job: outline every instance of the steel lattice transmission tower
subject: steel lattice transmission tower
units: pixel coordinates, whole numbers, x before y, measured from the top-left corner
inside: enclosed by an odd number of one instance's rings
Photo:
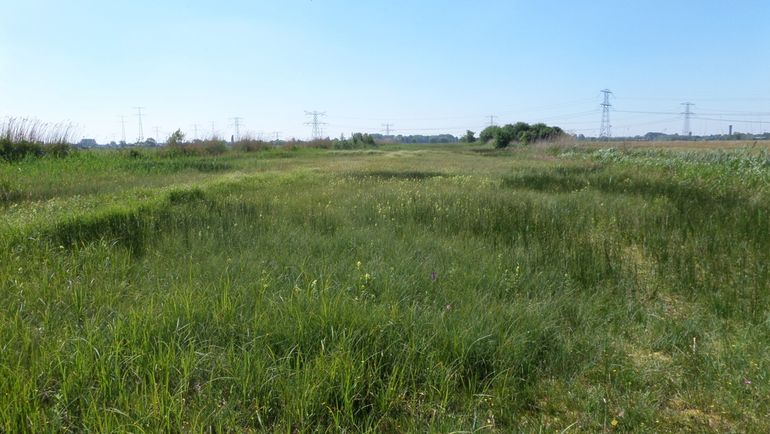
[[[603,102],[600,104],[602,108],[602,115],[599,138],[609,140],[611,137],[610,110],[612,106],[610,102],[610,95],[612,95],[612,91],[605,89],[601,91],[604,95]]]
[[[142,117],[143,116],[142,111],[145,107],[134,107],[137,113],[136,116],[138,117],[138,121],[139,135],[137,142],[142,142],[144,138],[143,134],[143,130]]]
[[[386,123],[381,125],[383,127],[385,132],[385,136],[390,136],[391,130],[391,128],[395,125],[391,123]]]
[[[234,128],[235,133],[234,137],[236,141],[240,141],[240,131],[241,121],[244,119],[241,117],[236,117],[238,116],[234,117],[231,117],[230,119]]]
[[[696,104],[689,102],[685,102],[680,104],[685,106],[685,111],[681,113],[684,117],[683,134],[685,136],[691,136],[690,123],[691,116],[695,114],[691,111],[691,107]]]
[[[305,116],[312,116],[312,120],[304,124],[308,125],[312,125],[312,140],[318,140],[322,138],[322,131],[321,126],[326,124],[318,119],[321,117],[326,116],[326,112],[312,111],[305,111]]]
[[[120,115],[121,123],[121,143],[124,144],[126,143],[125,121],[125,117],[124,115]]]

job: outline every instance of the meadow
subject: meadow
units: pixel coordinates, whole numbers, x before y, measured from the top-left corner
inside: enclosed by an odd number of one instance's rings
[[[61,158],[28,158],[0,165],[0,432],[463,432],[769,432],[770,421],[770,152],[751,143],[734,144],[729,150],[636,148],[607,143],[589,147],[551,146],[497,150],[482,145],[392,146],[361,150],[275,149],[210,156],[170,156],[151,151],[80,151]]]

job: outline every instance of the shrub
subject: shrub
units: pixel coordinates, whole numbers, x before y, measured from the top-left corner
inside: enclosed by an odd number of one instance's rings
[[[271,144],[263,140],[247,138],[243,138],[233,144],[233,149],[237,151],[244,152],[253,152],[257,151],[271,148],[273,146]]]
[[[306,147],[326,149],[331,149],[333,146],[333,141],[327,138],[325,139],[315,139],[304,143]]]
[[[66,143],[54,143],[52,144],[47,144],[42,147],[44,154],[60,158],[68,155],[72,149],[70,145]]]
[[[207,155],[220,155],[228,151],[229,149],[227,145],[224,141],[205,141],[200,144]]]
[[[560,127],[551,127],[541,123],[530,125],[524,122],[518,122],[515,124],[508,124],[502,127],[488,127],[485,131],[490,130],[487,134],[491,134],[496,148],[505,148],[515,141],[522,145],[527,145],[534,142],[542,140],[553,140],[565,134]]]
[[[504,148],[508,146],[511,142],[517,138],[511,125],[507,125],[503,127],[496,130],[494,136],[493,140],[495,148]]]

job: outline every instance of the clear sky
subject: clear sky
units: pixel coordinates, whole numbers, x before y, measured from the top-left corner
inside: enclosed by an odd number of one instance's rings
[[[282,137],[307,138],[311,132],[305,110],[326,111],[324,133],[334,137],[356,131],[383,132],[382,124],[393,123],[392,132],[404,134],[480,131],[494,114],[498,123],[542,121],[590,136],[599,134],[601,88],[613,90],[613,135],[683,131],[682,102],[694,102],[693,134],[726,132],[731,122],[739,132],[770,131],[770,1],[684,0],[607,1],[431,0],[339,0],[165,1],[3,0],[0,18],[0,117],[32,117],[49,122],[70,121],[78,126],[78,136],[93,137],[102,142],[121,139],[121,115],[125,115],[127,140],[131,141],[139,135],[135,106],[144,106],[144,137],[153,137],[157,126],[162,138],[178,127],[192,137],[196,123],[199,136],[210,135],[213,128],[221,137],[232,135],[231,116],[243,117],[241,131],[253,134],[280,132]]]

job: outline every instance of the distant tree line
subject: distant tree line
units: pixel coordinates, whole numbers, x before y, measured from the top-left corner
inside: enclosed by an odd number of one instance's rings
[[[451,143],[456,143],[460,141],[460,139],[450,134],[426,135],[390,135],[388,136],[380,134],[372,134],[371,137],[373,137],[376,141],[386,143],[414,144]]]
[[[677,133],[672,134],[660,132],[649,132],[643,135],[629,136],[613,136],[611,140],[646,141],[718,141],[722,140],[726,141],[733,140],[770,140],[770,132],[766,132],[758,134],[735,132],[731,134],[695,135],[681,135]],[[599,138],[579,134],[574,137],[578,141],[593,141],[608,140],[605,138]]]
[[[541,123],[531,125],[524,122],[518,122],[514,124],[509,124],[502,126],[490,126],[484,129],[479,135],[479,140],[486,143],[492,141],[496,148],[505,148],[512,144],[527,145],[536,141],[553,140],[566,134],[560,127],[551,126]]]
[[[377,143],[372,135],[366,133],[362,133],[353,133],[349,139],[342,136],[338,139],[321,139],[308,142],[308,146],[315,147],[337,149],[358,149],[377,146]]]

